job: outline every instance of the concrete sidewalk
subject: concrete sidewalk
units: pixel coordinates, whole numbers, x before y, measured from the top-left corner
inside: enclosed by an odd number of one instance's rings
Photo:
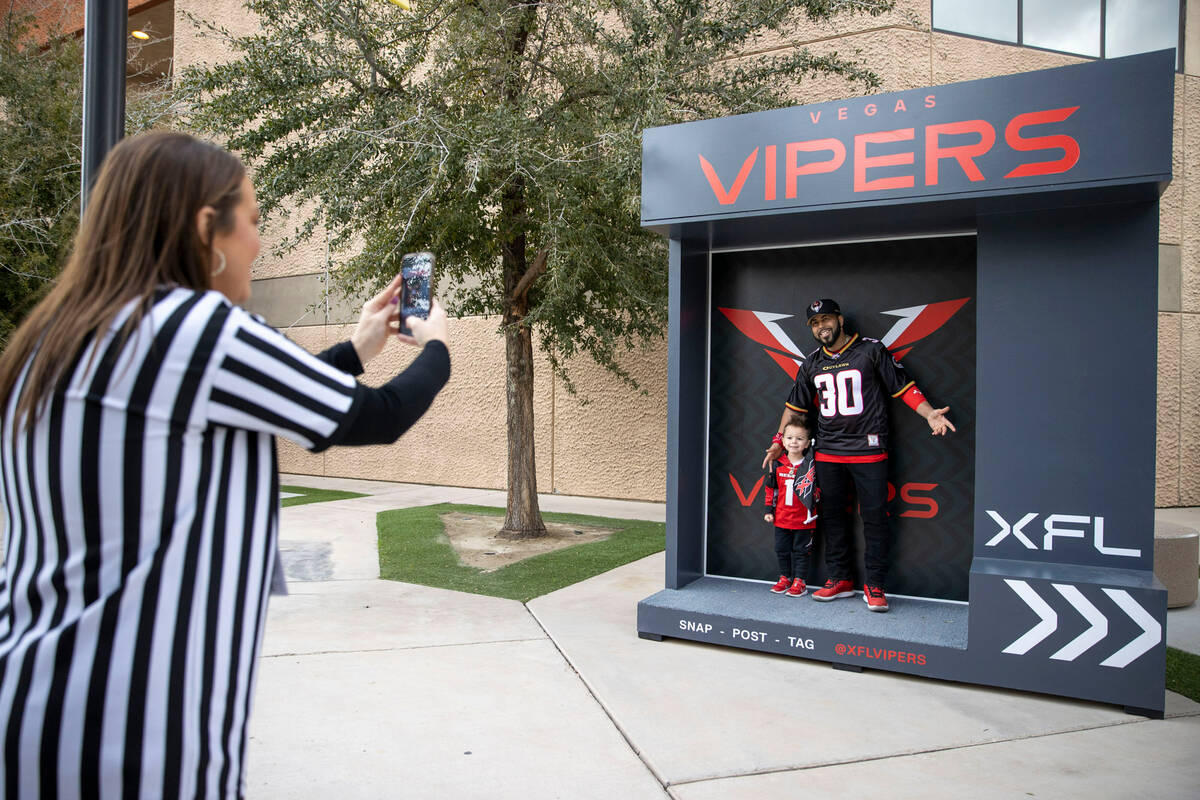
[[[361,491],[369,497],[284,509],[281,535],[290,572],[321,579],[291,582],[291,596],[272,598],[251,729],[248,796],[252,798],[657,798],[760,798],[782,793],[928,798],[1095,797],[1183,798],[1200,796],[1200,704],[1169,694],[1165,721],[1128,716],[1116,707],[871,671],[858,674],[834,670],[828,664],[674,640],[655,643],[636,637],[636,602],[663,588],[664,555],[650,557],[524,604],[377,579],[374,514],[380,510],[439,502],[504,505],[504,492],[287,476],[284,483]],[[542,509],[662,520],[663,505],[544,496]],[[1168,612],[1168,642],[1200,654],[1200,606]]]

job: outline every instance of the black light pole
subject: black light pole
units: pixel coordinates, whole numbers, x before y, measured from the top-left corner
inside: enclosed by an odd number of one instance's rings
[[[107,153],[123,137],[125,120],[125,73],[128,6],[125,0],[86,0],[84,40],[81,208],[86,207],[89,192],[100,165]]]

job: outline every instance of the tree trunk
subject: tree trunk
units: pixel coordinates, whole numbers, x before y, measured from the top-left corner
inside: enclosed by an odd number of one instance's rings
[[[526,253],[526,238],[522,225],[526,211],[525,185],[518,176],[504,192],[501,211],[502,251],[505,296],[504,313],[506,352],[507,456],[508,493],[506,518],[499,534],[501,538],[519,539],[543,536],[547,533],[538,505],[534,437],[532,329],[523,322],[528,312],[528,290],[538,274],[525,275],[530,269]]]
[[[507,410],[507,463],[508,489],[506,518],[499,534],[501,538],[518,539],[539,537],[547,534],[538,504],[534,440],[532,333],[527,326],[515,326],[505,330],[507,371],[506,388]]]

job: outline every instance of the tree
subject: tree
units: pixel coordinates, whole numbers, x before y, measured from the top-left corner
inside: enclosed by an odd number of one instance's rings
[[[82,40],[55,27],[64,12],[60,3],[46,2],[9,3],[0,16],[0,349],[7,345],[9,335],[48,289],[64,263],[79,221],[82,121]],[[172,101],[165,91],[165,81],[142,77],[127,101],[127,132],[134,132],[163,124],[170,116]],[[130,48],[130,63],[137,57],[138,48]]]
[[[78,221],[80,181],[81,92],[82,44],[74,38],[53,38],[45,48],[32,35],[33,15],[14,11],[11,5],[0,20],[0,146],[0,342],[6,344],[13,329],[40,298],[58,271]]]
[[[634,379],[620,364],[619,355],[661,336],[666,320],[666,258],[660,238],[639,228],[641,132],[646,127],[788,105],[787,88],[812,75],[840,75],[868,90],[879,85],[874,73],[849,58],[798,51],[738,59],[762,34],[787,30],[804,17],[823,21],[845,12],[879,14],[892,7],[890,0],[592,0],[419,0],[412,14],[382,0],[247,0],[263,24],[260,33],[241,38],[196,19],[206,35],[224,37],[234,53],[230,62],[185,70],[186,90],[202,97],[192,122],[222,138],[254,166],[264,211],[278,211],[285,202],[309,209],[297,239],[325,227],[335,252],[348,255],[338,277],[344,286],[378,285],[396,273],[399,254],[416,249],[434,249],[462,314],[499,315],[507,348],[508,507],[502,535],[521,538],[545,533],[537,502],[533,444],[533,342],[535,333],[553,368],[573,390],[566,367],[578,354],[590,357],[630,384]]]

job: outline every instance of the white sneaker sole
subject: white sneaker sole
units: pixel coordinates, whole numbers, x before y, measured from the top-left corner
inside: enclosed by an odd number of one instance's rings
[[[869,611],[882,613],[889,611],[889,606],[885,605],[881,606],[874,606],[870,605],[868,600],[868,596],[864,593],[863,597],[864,601],[867,605]]]

